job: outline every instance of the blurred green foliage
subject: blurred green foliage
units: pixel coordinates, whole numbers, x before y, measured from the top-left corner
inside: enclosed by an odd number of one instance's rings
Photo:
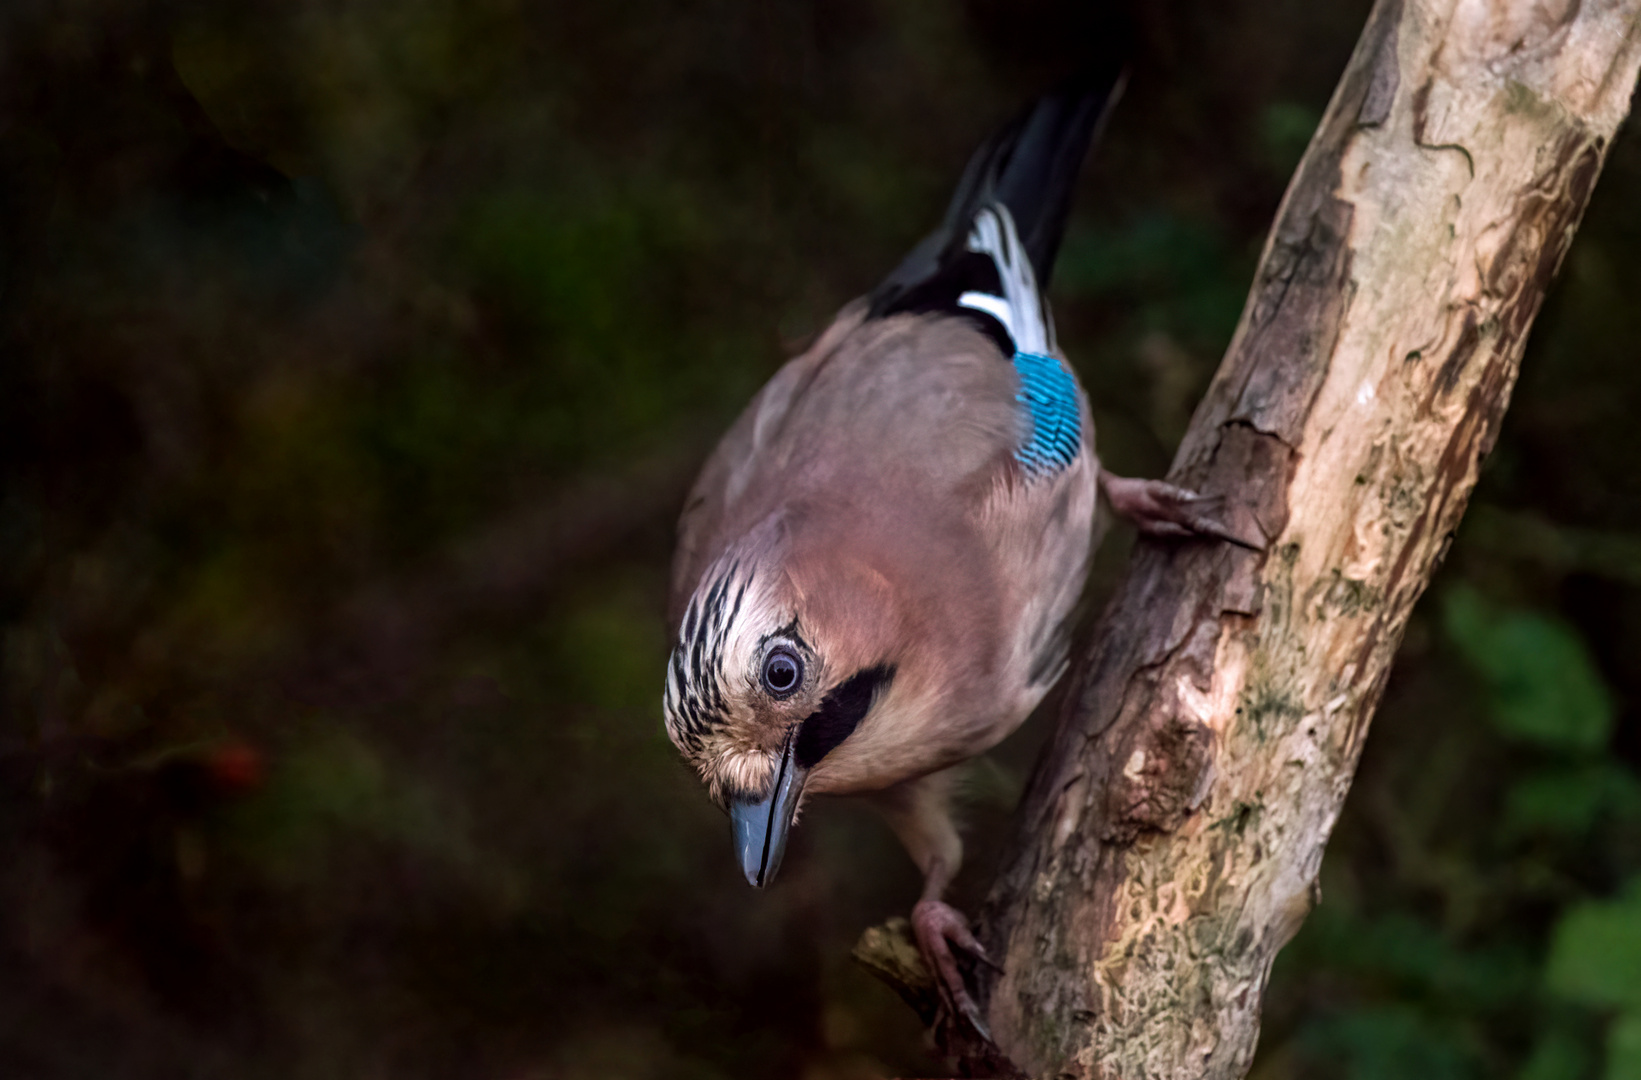
[[[917,877],[880,824],[847,804],[807,812],[778,889],[754,895],[734,870],[724,824],[665,742],[658,714],[670,528],[698,460],[760,382],[930,227],[973,144],[1022,101],[1068,70],[1104,18],[1098,6],[1066,2],[530,3],[520,0],[25,1],[0,12],[0,829],[0,1072],[32,1077],[854,1077],[938,1074],[909,1012],[846,959],[858,931],[911,903]],[[1323,873],[1324,901],[1275,967],[1260,1078],[1507,1077],[1546,1080],[1641,1076],[1641,736],[1641,471],[1631,418],[1641,404],[1641,311],[1627,293],[1641,252],[1641,144],[1624,133],[1534,339],[1504,434],[1433,598],[1416,614]],[[1082,189],[1054,284],[1059,332],[1094,398],[1102,456],[1122,471],[1159,475],[1235,325],[1269,219],[1359,30],[1366,3],[1169,0],[1139,7],[1135,78]],[[974,769],[965,903],[984,889],[1042,721]],[[1123,563],[1121,534],[1099,554],[1091,610]]]
[[[1576,630],[1559,620],[1531,611],[1498,611],[1472,588],[1456,585],[1443,598],[1444,630],[1471,666],[1481,675],[1489,692],[1489,714],[1502,734],[1552,750],[1575,753],[1601,749],[1611,734],[1614,707],[1601,677]]]
[[[1612,902],[1584,902],[1566,911],[1553,934],[1548,973],[1551,987],[1566,997],[1586,1004],[1625,1009],[1641,1009],[1641,881],[1633,882],[1626,895]]]

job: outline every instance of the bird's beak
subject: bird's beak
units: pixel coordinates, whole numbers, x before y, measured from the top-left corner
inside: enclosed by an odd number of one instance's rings
[[[794,756],[794,740],[789,740],[779,760],[776,778],[768,794],[760,800],[732,800],[730,807],[736,850],[748,882],[756,888],[766,887],[772,882],[782,860],[790,826],[799,801],[808,770],[799,765]]]

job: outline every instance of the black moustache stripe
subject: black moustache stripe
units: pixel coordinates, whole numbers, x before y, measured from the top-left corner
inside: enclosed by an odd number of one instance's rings
[[[818,710],[803,721],[799,729],[795,750],[796,761],[805,768],[811,768],[852,734],[871,709],[879,694],[887,690],[895,674],[894,666],[878,665],[858,672],[834,688],[824,698]]]

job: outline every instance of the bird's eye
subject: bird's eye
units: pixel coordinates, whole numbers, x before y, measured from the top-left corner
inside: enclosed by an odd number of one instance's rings
[[[762,682],[766,692],[777,698],[784,698],[795,692],[802,680],[803,668],[801,659],[788,648],[778,647],[768,654],[763,663]]]

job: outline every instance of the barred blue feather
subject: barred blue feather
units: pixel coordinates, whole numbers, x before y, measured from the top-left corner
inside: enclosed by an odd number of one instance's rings
[[[1069,466],[1079,453],[1082,439],[1080,408],[1075,378],[1054,356],[1018,351],[1013,354],[1013,364],[1019,375],[1021,388],[1015,399],[1028,411],[1031,429],[1023,445],[1016,450],[1015,458],[1031,478],[1049,475]]]

